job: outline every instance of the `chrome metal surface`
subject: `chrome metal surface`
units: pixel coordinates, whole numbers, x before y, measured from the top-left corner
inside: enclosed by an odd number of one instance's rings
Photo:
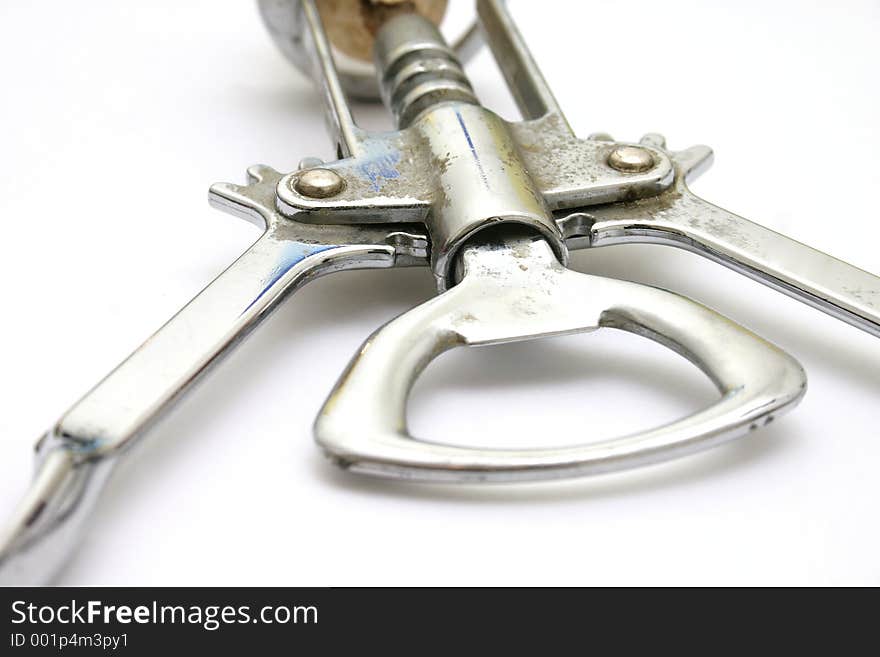
[[[436,30],[415,17],[397,17],[379,31],[376,67],[333,52],[313,0],[259,0],[263,18],[280,49],[319,84],[338,161],[303,160],[298,170],[283,175],[267,167],[252,167],[248,186],[216,184],[209,193],[212,205],[248,219],[265,231],[253,246],[78,403],[37,444],[38,467],[32,487],[0,540],[0,582],[30,584],[48,581],[73,550],[77,536],[119,458],[202,376],[300,286],[321,275],[348,269],[430,265],[444,294],[389,323],[368,340],[332,393],[316,423],[316,440],[333,460],[352,471],[427,481],[513,481],[599,473],[672,458],[742,435],[795,405],[805,390],[804,372],[790,356],[707,308],[670,292],[565,270],[566,250],[629,242],[668,244],[693,250],[880,337],[880,278],[698,199],[686,183],[711,164],[711,149],[699,146],[673,153],[654,132],[635,144],[615,141],[604,132],[577,139],[501,0],[476,0],[480,25],[524,119],[508,123],[479,104],[460,64],[477,44],[475,27],[449,48]],[[479,450],[411,439],[405,428],[407,391],[428,362],[447,349],[594,330],[615,327],[656,340],[687,357],[712,379],[722,396],[712,407],[667,426],[613,441],[567,447],[526,450]],[[401,129],[381,134],[365,132],[355,124],[346,95],[379,98],[379,86]]]
[[[567,261],[567,250],[563,243],[561,231],[553,220],[548,207],[524,165],[505,122],[481,106],[457,103],[442,103],[421,115],[416,125],[435,161],[436,188],[432,210],[425,220],[432,245],[432,265],[439,289],[443,290],[452,284],[451,266],[454,255],[464,242],[481,230],[502,223],[514,223],[526,225],[545,236],[561,260]]]
[[[402,315],[372,335],[355,356],[322,409],[315,425],[315,439],[328,456],[341,467],[364,474],[434,482],[497,482],[546,479],[603,473],[675,458],[744,435],[793,407],[803,395],[807,381],[800,365],[787,354],[711,310],[671,292],[627,282],[576,273],[562,266],[544,240],[510,226],[483,242],[475,241],[463,249],[461,281],[453,289]],[[417,377],[434,358],[453,347],[476,346],[588,331],[600,328],[615,328],[642,335],[669,347],[692,361],[712,380],[721,394],[719,401],[707,409],[663,427],[613,440],[567,447],[537,447],[533,449],[480,449],[412,439],[406,427],[406,400]]]
[[[880,338],[880,277],[860,269],[705,201],[692,193],[686,184],[711,163],[712,153],[708,147],[699,146],[670,155],[675,165],[676,175],[674,185],[664,192],[649,199],[584,208],[579,212],[563,216],[560,221],[570,248],[596,247],[624,243],[649,243],[671,245],[689,250],[722,264]],[[662,144],[662,137],[648,135],[645,141],[654,145]]]
[[[385,23],[376,36],[375,49],[376,67],[379,75],[383,101],[395,117],[398,127],[404,128],[411,124],[421,112],[439,103],[452,101],[477,105],[478,101],[461,65],[452,49],[448,47],[438,29],[430,22],[415,14],[401,14]]]
[[[308,44],[307,32],[312,29],[311,20],[304,15],[303,9],[307,4],[314,8],[312,0],[258,0],[258,4],[263,21],[275,44],[287,58],[299,69],[309,76],[313,76],[311,48]],[[340,87],[353,97],[368,100],[378,100],[380,96],[376,76],[376,72],[372,64],[348,57],[334,49],[333,54],[339,67]],[[478,51],[481,41],[481,36],[476,21],[465,28],[461,34],[453,40],[453,49],[461,61],[467,61]],[[317,16],[316,8],[313,15]],[[330,47],[327,41],[328,51]]]
[[[388,134],[366,133],[355,125],[336,72],[333,55],[311,1],[300,3],[310,37],[300,44],[310,53],[328,110],[330,131],[342,159],[325,165],[346,180],[346,189],[328,200],[300,195],[291,183],[295,173],[282,180],[278,188],[278,208],[291,217],[304,210],[309,213],[297,220],[324,223],[424,222],[432,210],[440,185],[436,176],[442,171],[436,150],[426,147],[423,131],[414,125]],[[477,8],[492,51],[514,92],[526,120],[503,124],[496,116],[492,121],[513,140],[514,149],[548,208],[554,211],[656,195],[672,184],[673,166],[662,149],[643,144],[656,165],[646,173],[623,173],[606,164],[610,154],[619,144],[575,137],[502,2],[495,0],[480,0]],[[406,125],[424,108],[414,103],[425,98],[438,102],[437,91],[450,92],[453,81],[459,102],[470,94],[464,75],[448,48],[433,28],[423,24],[410,45],[401,46],[401,30],[390,30],[378,41],[380,61],[389,69],[379,72],[390,107]],[[422,51],[422,56],[399,68],[394,65],[404,55]],[[478,142],[470,155],[479,161],[484,153]],[[402,20],[410,28],[421,23],[417,20]],[[445,273],[435,268],[439,280],[444,280]],[[462,126],[463,138],[468,139],[467,126]]]
[[[267,166],[249,168],[249,185],[218,184],[211,187],[211,204],[250,220],[265,229],[263,236],[213,282],[66,413],[38,444],[38,465],[33,487],[22,501],[0,544],[0,584],[48,582],[74,547],[81,527],[117,460],[125,454],[130,444],[146,432],[194,383],[275,310],[281,300],[312,279],[340,270],[426,264],[426,240],[415,226],[409,231],[377,226],[315,226],[293,222],[278,215],[274,208],[275,189],[281,175]]]
[[[514,21],[507,10],[505,0],[477,0],[476,5],[480,23],[491,51],[500,69],[524,119],[528,121],[554,115],[564,119],[561,109]],[[571,128],[565,123],[566,132],[573,135]]]
[[[278,205],[281,212],[291,217],[302,211],[309,211],[299,221],[317,223],[383,223],[424,221],[431,209],[440,169],[432,151],[427,149],[417,125],[381,136],[372,135],[362,142],[363,154],[324,165],[346,179],[346,189],[330,199],[314,199],[297,193],[290,183],[295,173],[283,178],[278,187]],[[608,156],[618,143],[577,138],[566,131],[564,120],[555,114],[545,118],[527,122],[506,122],[519,156],[529,175],[549,208],[555,211],[653,196],[671,186],[674,175],[672,164],[664,151],[647,146],[657,164],[651,171],[636,174],[619,172],[607,165]]]
[[[292,7],[290,15],[305,23],[303,34],[297,36],[294,48],[311,67],[310,76],[317,82],[325,107],[325,117],[330,135],[334,142],[338,158],[359,154],[363,151],[362,144],[364,136],[361,130],[356,126],[339,77],[329,41],[325,33],[317,10],[312,0],[291,2],[286,0],[263,2],[259,6],[264,7],[270,4],[278,7]]]
[[[555,103],[541,91],[542,107],[550,112],[526,122],[508,123],[479,104],[461,67],[434,24],[417,14],[403,14],[390,19],[376,36],[376,58],[384,100],[400,126],[399,131],[376,135],[355,134],[360,151],[353,156],[322,167],[345,181],[344,188],[329,194],[303,193],[301,173],[295,172],[281,181],[278,188],[278,208],[300,221],[359,223],[375,221],[425,221],[432,242],[431,265],[440,291],[449,287],[451,259],[464,241],[483,228],[500,223],[529,224],[548,239],[563,263],[567,257],[561,234],[548,212],[561,208],[654,195],[672,183],[671,162],[661,150],[576,139]],[[649,171],[608,166],[609,156],[623,149],[657,164]],[[489,3],[483,10],[506,28],[514,29],[500,3]],[[529,62],[529,75],[541,76],[519,41],[517,62]],[[332,82],[333,63],[328,51],[319,49],[327,79]],[[536,94],[544,82],[521,80]],[[492,48],[502,48],[516,39],[491,40]],[[316,14],[308,2],[302,6],[307,15]]]

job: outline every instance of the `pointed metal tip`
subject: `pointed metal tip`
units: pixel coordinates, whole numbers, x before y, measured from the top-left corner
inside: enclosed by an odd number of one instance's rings
[[[78,514],[74,513],[83,496],[84,486],[89,477],[81,477],[82,472],[77,472],[76,455],[68,449],[56,448],[47,452],[40,464],[30,487],[0,535],[0,585],[42,585],[52,577],[70,552],[67,539],[72,528],[66,526]]]
[[[714,158],[714,154],[711,148],[705,145],[695,145],[684,150],[673,153],[673,159],[686,181],[690,182],[706,171],[711,165]]]
[[[264,164],[255,164],[247,168],[247,174],[248,184],[257,184],[268,178],[275,176],[277,177],[281,175],[272,167]]]
[[[219,197],[225,199],[231,200],[240,196],[242,191],[242,186],[236,184],[223,182],[213,183],[209,188],[209,201],[214,197]]]
[[[653,133],[647,133],[640,139],[640,143],[647,146],[651,146],[660,149],[666,149],[666,138],[661,134],[651,132]]]

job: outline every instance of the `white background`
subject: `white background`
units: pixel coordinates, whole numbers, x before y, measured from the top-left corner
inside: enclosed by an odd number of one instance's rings
[[[640,246],[575,253],[573,268],[664,286],[712,306],[796,355],[809,373],[811,387],[798,410],[745,439],[680,462],[589,480],[536,486],[440,488],[365,480],[333,470],[311,442],[310,425],[330,387],[357,346],[376,326],[434,294],[428,270],[354,272],[333,276],[305,287],[156,429],[108,487],[88,533],[60,580],[64,584],[311,585],[418,584],[880,584],[880,436],[877,421],[880,386],[880,341],[699,257],[665,247]],[[316,93],[273,47],[251,2],[5,2],[0,7],[0,207],[2,222],[0,357],[0,513],[7,514],[30,480],[32,443],[64,410],[225,267],[258,236],[252,226],[208,208],[205,191],[214,180],[242,182],[246,166],[260,162],[289,171],[303,155],[331,156]],[[701,196],[872,271],[880,271],[880,216],[876,204],[880,175],[880,96],[878,90],[880,7],[877,1],[789,2],[530,2],[518,1],[512,11],[577,133],[603,131],[630,141],[649,131],[663,132],[673,148],[708,142],[716,151],[716,165],[694,187]],[[712,387],[691,365],[657,345],[626,334],[599,332],[590,335],[447,354],[425,374],[411,401],[411,429],[426,437],[484,444],[569,443],[647,428],[695,410],[713,399]],[[508,118],[517,115],[486,52],[468,68],[483,101]],[[381,112],[360,109],[367,125],[381,125]]]

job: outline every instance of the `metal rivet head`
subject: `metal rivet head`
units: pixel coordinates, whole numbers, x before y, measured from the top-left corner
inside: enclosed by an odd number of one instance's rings
[[[343,178],[337,173],[329,169],[319,168],[315,168],[304,171],[296,177],[293,183],[293,190],[302,195],[313,198],[326,198],[334,196],[341,192],[345,185]]]
[[[649,170],[655,166],[653,155],[645,149],[634,146],[618,146],[612,150],[607,159],[608,165],[621,172],[628,173],[641,173]]]

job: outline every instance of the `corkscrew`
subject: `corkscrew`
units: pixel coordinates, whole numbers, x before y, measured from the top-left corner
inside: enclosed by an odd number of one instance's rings
[[[116,463],[164,412],[299,287],[320,276],[351,269],[428,266],[440,294],[379,328],[356,353],[321,410],[314,427],[316,442],[333,463],[354,473],[429,482],[514,482],[606,473],[683,456],[747,434],[793,408],[807,389],[804,371],[792,356],[700,303],[660,288],[579,273],[566,267],[569,251],[629,242],[667,244],[703,255],[874,335],[880,337],[880,278],[710,204],[691,193],[687,184],[710,165],[713,152],[703,145],[672,151],[657,133],[627,143],[599,133],[580,139],[572,131],[502,0],[477,0],[475,23],[449,46],[437,26],[447,3],[435,0],[260,0],[259,6],[272,38],[294,65],[314,79],[325,102],[326,118],[338,158],[333,163],[305,158],[296,171],[282,173],[261,164],[248,169],[248,184],[215,184],[210,191],[211,205],[256,223],[264,232],[253,246],[64,415],[37,443],[37,473],[0,544],[0,571],[5,581],[35,583],[51,579],[69,554]],[[406,402],[413,383],[435,357],[452,349],[600,330],[619,329],[653,340],[683,355],[707,375],[719,392],[716,403],[679,421],[633,435],[563,447],[539,444],[529,449],[484,449],[416,439],[407,431]],[[481,104],[462,65],[482,39],[488,44],[523,116],[508,122]],[[382,101],[394,118],[396,130],[378,133],[362,130],[352,118],[347,97]]]

